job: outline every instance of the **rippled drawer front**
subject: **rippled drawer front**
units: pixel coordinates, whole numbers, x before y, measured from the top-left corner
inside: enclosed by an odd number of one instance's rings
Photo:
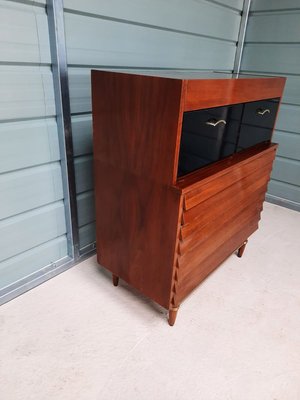
[[[177,252],[178,286],[179,298],[183,299],[185,295],[194,287],[221,262],[242,245],[245,240],[257,229],[275,154],[275,151],[261,151],[261,156],[251,158],[242,165],[234,165],[228,169],[228,174],[208,178],[193,184],[190,190],[186,188],[183,197],[183,204]]]
[[[186,259],[179,260],[179,270],[180,270],[178,286],[178,301],[180,302],[202,281],[242,244],[244,240],[250,236],[258,227],[258,222],[254,220],[240,228],[240,230],[231,236],[225,241],[220,241],[219,244],[214,241],[214,246],[211,252],[206,253],[204,257],[200,251],[194,263],[189,264]]]
[[[207,223],[200,223],[196,220],[181,227],[179,247],[178,250],[181,256],[185,254],[201,244],[212,236],[218,233],[220,229],[219,221],[220,215],[213,215]],[[223,213],[222,222],[224,224],[231,224],[232,220],[236,220],[239,224],[243,222],[244,219],[259,214],[262,208],[262,204],[265,197],[265,188],[262,188],[261,190],[251,196],[239,207],[233,207],[225,212]]]
[[[211,197],[217,194],[225,189],[229,186],[231,186],[241,180],[241,176],[245,179],[250,176],[250,180],[253,179],[251,176],[257,171],[260,177],[262,175],[261,171],[266,168],[270,169],[275,156],[275,152],[271,152],[258,158],[253,165],[253,162],[249,162],[242,165],[238,168],[232,168],[228,169],[227,173],[217,177],[213,179],[209,179],[208,182],[204,180],[187,192],[184,197],[184,210],[188,210],[192,208]]]

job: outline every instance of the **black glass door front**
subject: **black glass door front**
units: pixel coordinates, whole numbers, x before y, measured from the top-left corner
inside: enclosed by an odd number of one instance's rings
[[[279,99],[271,99],[248,103],[245,102],[237,147],[237,151],[243,150],[261,142],[268,141],[271,139],[273,127],[275,122],[276,117],[279,104]]]
[[[179,158],[178,177],[183,176],[189,173],[237,152],[250,147],[258,143],[270,141],[279,103],[279,99],[272,99],[260,101],[193,111],[185,112],[183,118],[181,141]]]

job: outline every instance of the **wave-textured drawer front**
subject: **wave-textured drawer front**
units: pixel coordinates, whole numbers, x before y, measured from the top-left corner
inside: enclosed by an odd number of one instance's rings
[[[258,227],[258,222],[254,220],[243,226],[241,226],[239,231],[235,233],[225,241],[223,241],[218,247],[216,243],[212,253],[207,253],[205,257],[201,261],[199,258],[192,269],[187,266],[184,271],[181,263],[178,278],[178,287],[177,291],[178,293],[177,297],[179,303],[207,276],[215,269],[231,254],[240,246],[242,245],[243,241],[251,235]]]
[[[196,268],[202,268],[201,263],[209,256],[213,256],[213,253],[228,240],[239,232],[244,227],[248,225],[257,224],[260,218],[260,209],[253,209],[242,211],[237,218],[231,220],[230,223],[226,223],[221,225],[217,225],[213,236],[209,236],[203,241],[198,244],[191,249],[187,248],[185,253],[179,257],[180,276],[182,280],[188,274]],[[241,245],[246,238],[242,238],[238,246]]]
[[[220,215],[215,215],[205,224],[191,224],[193,228],[189,230],[187,235],[182,234],[186,226],[181,227],[180,240],[178,250],[180,255],[184,255],[211,237],[218,233],[220,228],[219,221]],[[259,214],[262,208],[262,204],[265,197],[265,188],[264,188],[249,197],[240,207],[233,207],[222,214],[222,224],[231,224],[235,220],[242,224],[242,218]]]
[[[234,251],[241,246],[246,239],[258,228],[258,224],[272,167],[272,163],[275,155],[274,151],[262,152],[261,156],[251,159],[242,165],[236,165],[228,169],[228,173],[201,181],[193,184],[190,191],[186,186],[185,190],[177,250],[178,286],[178,298],[183,299],[193,288]]]
[[[233,207],[239,207],[253,194],[260,191],[261,189],[265,189],[270,176],[271,164],[268,165],[268,166],[252,175],[241,180],[214,195],[205,201],[200,203],[189,210],[183,212],[183,224],[194,223],[192,224],[200,223],[204,223],[208,221],[216,215],[216,213],[221,212],[220,218],[222,218],[222,214]]]
[[[226,174],[216,177],[212,180],[211,178],[207,183],[205,180],[200,182],[194,187],[185,194],[184,199],[184,210],[189,210],[190,209],[230,186],[241,180],[241,177],[245,178],[251,175],[257,171],[261,171],[266,166],[270,169],[275,156],[275,152],[270,152],[270,153],[263,155],[254,161],[250,161],[242,165],[237,168],[229,168]]]

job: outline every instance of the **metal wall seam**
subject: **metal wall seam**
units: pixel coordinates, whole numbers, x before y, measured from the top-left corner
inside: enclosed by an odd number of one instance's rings
[[[238,38],[236,51],[235,56],[233,72],[237,74],[241,73],[240,72],[241,63],[244,45],[247,27],[248,20],[250,9],[251,4],[251,0],[244,0],[243,9],[241,13],[241,17],[239,33]]]
[[[68,255],[76,261],[80,257],[79,248],[79,240],[78,217],[76,194],[76,189],[72,132],[68,72],[65,37],[63,0],[46,0],[46,9],[48,21],[52,68],[58,131],[63,185],[67,232]]]

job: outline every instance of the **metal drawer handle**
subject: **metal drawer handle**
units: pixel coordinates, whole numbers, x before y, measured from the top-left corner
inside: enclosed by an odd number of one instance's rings
[[[262,116],[267,113],[271,114],[270,113],[270,109],[264,109],[258,108],[256,111],[257,114],[261,116]]]
[[[225,125],[226,125],[226,121],[222,119],[221,120],[211,119],[207,121],[206,120],[206,125],[209,125],[214,127],[222,123]]]

